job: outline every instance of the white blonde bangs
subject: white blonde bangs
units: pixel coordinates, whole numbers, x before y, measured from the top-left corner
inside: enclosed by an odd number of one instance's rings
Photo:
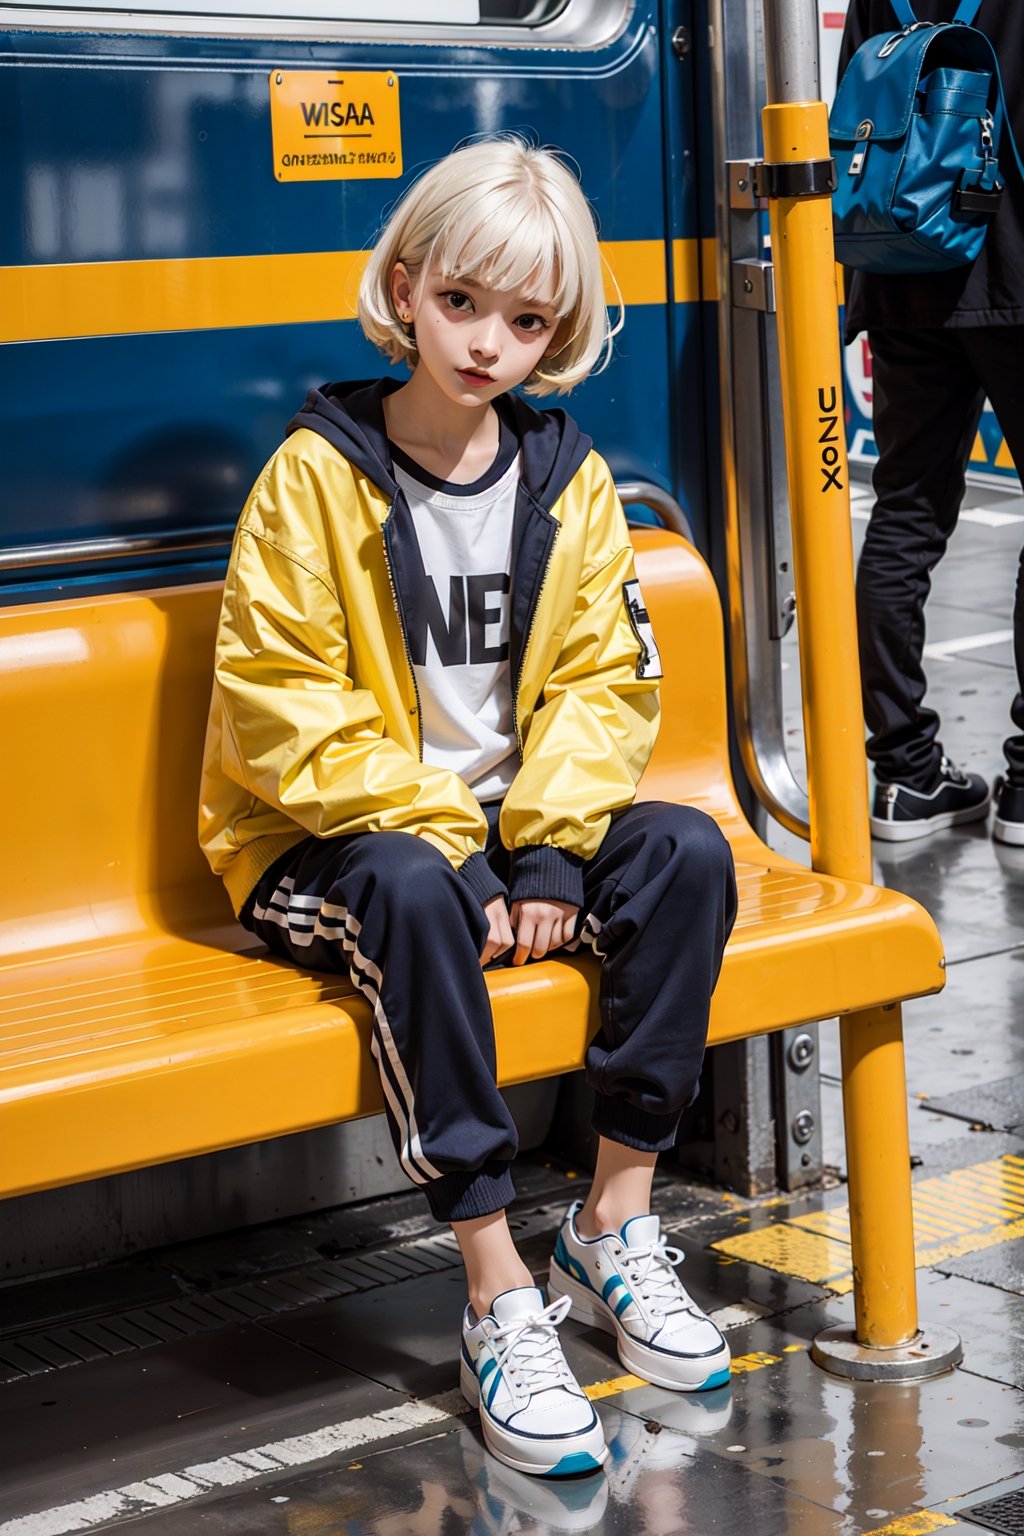
[[[550,302],[560,320],[569,316],[584,285],[577,248],[563,238],[548,209],[525,195],[523,188],[499,189],[473,206],[467,198],[441,230],[427,257],[426,265],[440,272],[446,280],[471,280],[501,292],[521,290],[532,299]]]
[[[613,338],[622,326],[621,295],[615,326],[610,323],[604,296],[602,261],[590,208],[575,177],[556,155],[512,136],[477,141],[447,156],[416,182],[393,212],[371,256],[359,292],[359,317],[365,333],[392,361],[416,360],[415,340],[401,327],[391,298],[390,277],[396,262],[403,262],[414,279],[425,270],[436,270],[446,279],[471,280],[499,291],[523,290],[529,297],[550,302],[559,318],[555,352],[544,359],[525,386],[529,394],[566,393],[589,374],[608,365]]]

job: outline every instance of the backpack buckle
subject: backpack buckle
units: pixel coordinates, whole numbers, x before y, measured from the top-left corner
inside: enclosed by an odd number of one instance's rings
[[[860,146],[852,156],[848,171],[848,175],[855,177],[861,175],[869,146],[869,140],[874,128],[874,124],[869,118],[859,124],[855,133],[855,140]]]
[[[891,54],[902,40],[916,30],[933,25],[932,23],[921,21],[915,21],[888,39],[879,52],[878,58],[886,58]]]
[[[971,180],[971,173],[965,173],[964,178],[954,190],[952,200],[952,211],[957,214],[978,215],[987,218],[993,217],[999,210],[1003,192],[1003,184],[997,181],[989,188],[979,181]]]

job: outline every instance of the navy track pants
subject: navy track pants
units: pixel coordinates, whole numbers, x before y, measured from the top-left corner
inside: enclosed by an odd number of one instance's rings
[[[488,925],[479,901],[438,849],[406,832],[377,832],[344,838],[307,840],[293,848],[263,876],[243,909],[242,920],[274,953],[306,968],[347,973],[374,1008],[373,1049],[381,1074],[389,1126],[404,1172],[424,1188],[435,1217],[451,1222],[502,1210],[515,1196],[509,1167],[517,1148],[515,1125],[495,1084],[496,1058],[490,1001],[479,959]],[[643,802],[616,815],[597,854],[583,866],[585,896],[575,943],[589,945],[601,962],[601,1027],[586,1055],[587,1078],[596,1091],[594,1125],[599,1134],[639,1150],[658,1151],[673,1145],[681,1112],[695,1098],[706,1039],[710,1000],[737,908],[732,854],[715,821],[692,807]],[[488,858],[500,878],[507,879],[508,856],[497,837],[497,810],[489,808]]]

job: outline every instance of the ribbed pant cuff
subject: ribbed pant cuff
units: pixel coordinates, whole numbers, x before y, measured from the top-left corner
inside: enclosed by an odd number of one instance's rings
[[[509,1162],[493,1159],[478,1170],[446,1174],[424,1186],[432,1214],[439,1221],[449,1222],[473,1219],[505,1209],[516,1198]]]
[[[660,1152],[673,1147],[682,1113],[660,1114],[637,1108],[624,1098],[616,1096],[596,1095],[592,1124],[594,1129],[599,1135],[622,1145],[646,1152]]]

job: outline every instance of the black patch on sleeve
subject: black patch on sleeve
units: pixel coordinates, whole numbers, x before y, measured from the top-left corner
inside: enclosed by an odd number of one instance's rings
[[[623,596],[630,623],[642,649],[636,665],[636,675],[638,679],[658,679],[664,677],[660,656],[638,579],[634,579],[623,584]]]

